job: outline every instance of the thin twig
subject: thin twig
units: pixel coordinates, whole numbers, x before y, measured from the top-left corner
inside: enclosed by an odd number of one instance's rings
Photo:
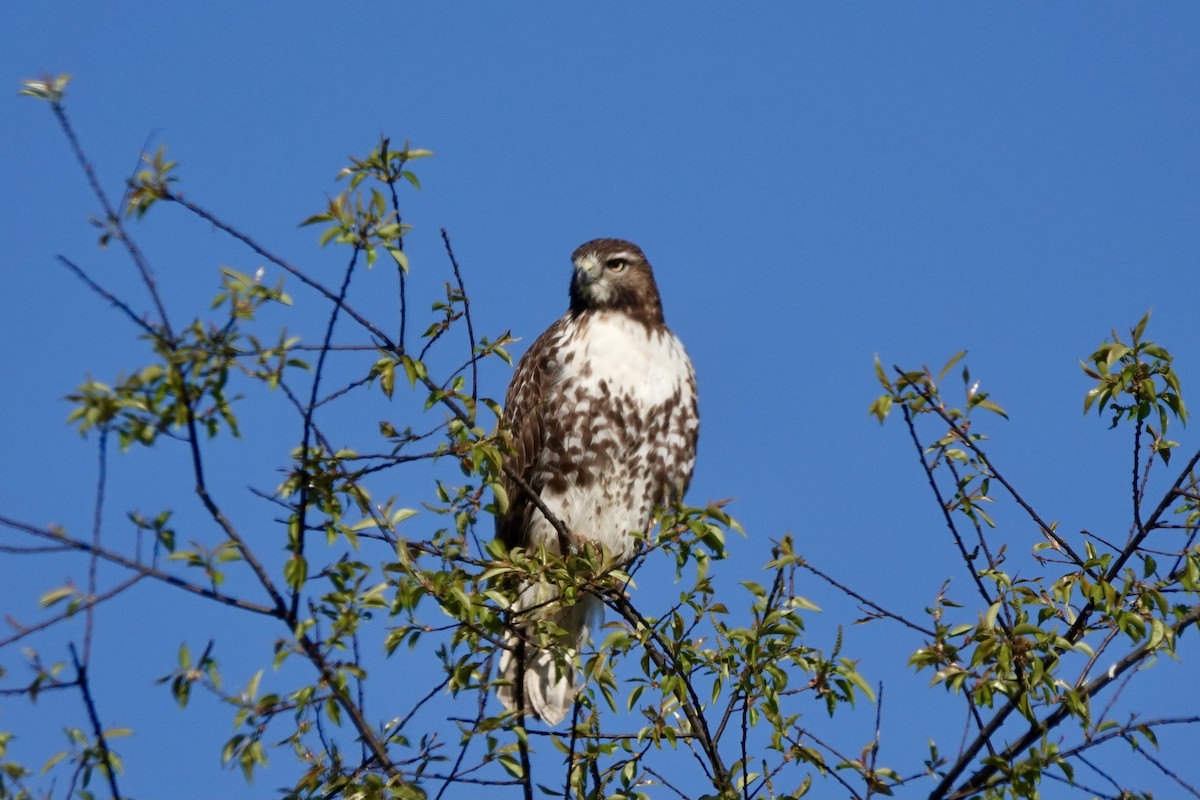
[[[1140,510],[1141,506],[1142,496],[1139,490],[1140,456],[1140,441],[1144,423],[1140,418],[1136,420],[1134,429],[1132,479],[1132,507],[1134,524],[1130,539],[1144,538],[1144,529],[1142,525]],[[1148,479],[1150,465],[1154,462],[1152,453],[1146,467]]]
[[[714,788],[723,793],[733,791],[727,768],[709,730],[707,721],[701,712],[703,704],[695,693],[695,689],[691,681],[683,681],[684,691],[678,695],[682,709],[713,771]],[[674,674],[667,660],[670,649],[655,627],[650,625],[625,597],[615,594],[609,594],[601,598],[636,630],[644,630],[658,647],[651,646],[647,641],[646,652],[662,674]]]
[[[1182,717],[1166,717],[1140,721],[1133,719],[1118,728],[1111,729],[1103,733],[1094,734],[1083,743],[1075,747],[1060,751],[1059,756],[1063,758],[1080,758],[1082,753],[1103,744],[1116,739],[1128,739],[1132,732],[1177,725],[1193,725],[1200,724],[1200,715]]]
[[[389,145],[390,140],[386,138],[382,140],[380,156],[384,169],[390,180],[383,181],[390,191],[392,209],[395,215],[395,223],[400,234],[396,239],[396,247],[399,251],[404,252],[404,232],[403,217],[400,206],[396,184],[400,175],[392,175],[388,156],[390,152]],[[399,330],[398,341],[402,350],[406,345],[406,335],[405,331],[407,318],[406,271],[398,261],[397,266],[399,281]],[[407,159],[406,157],[400,162],[401,168]],[[404,154],[407,154],[408,148],[406,143]]]
[[[991,606],[995,601],[980,577],[979,570],[975,569],[968,551],[950,512],[950,506],[945,500],[930,465],[926,459],[924,450],[919,439],[911,412],[907,404],[902,404],[901,408],[906,425],[915,448],[923,471],[934,494],[945,522],[959,550],[962,559],[977,589],[986,603]],[[929,400],[931,406],[933,400]]]
[[[100,549],[104,501],[106,493],[108,429],[101,429],[98,445],[98,470],[96,492],[93,511],[92,550],[90,554],[87,577],[87,594],[89,599],[95,597],[97,589],[97,575],[99,556],[96,551]],[[83,662],[90,663],[91,650],[95,621],[95,603],[89,603],[85,608],[85,620],[83,636]]]
[[[105,549],[96,550],[90,542],[71,538],[60,530],[41,528],[0,515],[0,525],[63,544],[66,547],[86,553],[96,552],[102,559],[117,564],[147,577],[151,577],[197,595],[211,599],[226,605],[268,616],[280,617],[279,610],[227,595],[187,581],[147,565],[132,560],[112,551]]]
[[[533,800],[533,787],[526,726],[525,721],[526,713],[525,682],[526,658],[527,650],[524,636],[520,636],[515,650],[516,666],[514,683],[516,706],[516,715],[515,734],[517,739],[518,751],[522,772],[521,776],[524,800]]]
[[[287,261],[267,250],[254,239],[216,217],[212,213],[181,196],[168,192],[162,198],[167,201],[174,202],[250,248],[256,254],[286,271],[327,299],[337,303],[337,294]],[[379,344],[389,350],[398,354],[404,352],[388,335],[343,301],[341,308],[372,336],[376,338]]]
[[[451,784],[461,779],[459,771],[464,760],[470,743],[477,737],[464,735],[461,744],[458,755],[449,773],[445,778],[434,800],[441,800],[447,790]],[[485,710],[489,692],[486,682],[481,682],[477,704],[477,715],[472,724],[473,729],[477,729],[485,715]],[[397,729],[403,729],[408,721],[418,708],[434,696],[432,693],[417,704]],[[494,654],[488,658],[485,674],[490,674]],[[449,684],[450,679],[448,676],[437,689],[438,693]]]
[[[20,626],[20,630],[6,638],[0,640],[1,649],[28,636],[51,627],[56,624],[74,616],[81,610],[87,611],[130,588],[144,578],[149,576],[140,573],[129,578],[100,595],[92,595],[81,601],[79,605],[45,620],[28,626]]]
[[[1076,791],[1086,792],[1090,795],[1089,800],[1126,800],[1130,795],[1122,793],[1115,795],[1109,795],[1087,785],[1073,776],[1069,779],[1052,771],[1047,770],[1040,773],[1043,779],[1060,783]]]
[[[441,227],[440,231],[447,255],[448,255],[463,303],[463,311],[467,327],[470,348],[469,351],[471,358],[470,362],[472,371],[471,392],[472,400],[477,400],[478,380],[476,349],[476,341],[470,311],[470,303],[458,263],[452,248],[450,240],[446,229]]]
[[[1044,535],[1051,540],[1078,565],[1084,564],[1085,560],[1076,553],[1070,546],[1049,524],[1045,523],[1037,513],[1024,499],[991,462],[984,452],[966,432],[962,430],[959,424],[947,414],[939,400],[935,403],[935,399],[928,389],[913,382],[912,387],[928,404],[930,409],[950,427],[968,449],[975,455],[988,471],[1006,490],[1013,499],[1035,523]],[[907,404],[902,406],[907,411]]]
[[[683,800],[689,800],[688,796],[669,781],[660,773],[643,763],[641,767],[647,774],[655,778],[665,787],[673,792]]]
[[[101,725],[95,703],[90,690],[87,665],[81,661],[73,643],[68,645],[77,677],[77,683],[80,688],[83,699],[100,752],[100,770],[106,776],[113,800],[119,800],[121,796],[116,779],[116,770],[114,769],[113,758]]]
[[[1153,765],[1163,774],[1172,780],[1187,792],[1194,797],[1200,798],[1200,791],[1194,786],[1186,782],[1175,772],[1170,769],[1145,749],[1137,746],[1130,737],[1126,737],[1129,742],[1133,745],[1136,752]]]
[[[844,763],[849,763],[853,760],[840,752],[832,746],[807,730],[799,730],[796,735],[811,739],[814,743],[823,748]],[[855,789],[836,769],[824,771],[824,774],[834,779],[856,800],[864,800]],[[801,746],[799,739],[788,736],[784,736],[788,741],[797,747]]]
[[[302,651],[318,671],[322,679],[330,689],[334,700],[350,718],[357,732],[383,770],[390,775],[395,775],[398,771],[387,752],[386,748],[377,735],[374,727],[368,722],[360,709],[342,685],[336,672],[329,664],[315,642],[307,635],[302,635],[296,640]]]
[[[874,734],[870,750],[867,767],[872,780],[868,786],[868,798],[872,793],[871,787],[875,779],[877,758],[880,747],[881,735],[881,722],[884,691],[884,685],[881,679],[878,684],[876,705],[875,724]]]
[[[105,215],[105,224],[113,230],[130,255],[155,306],[165,334],[168,339],[174,338],[168,316],[157,287],[153,272],[140,249],[128,234],[121,220],[119,212],[114,208],[99,181],[91,164],[87,158],[66,113],[65,107],[59,100],[51,103],[52,110],[68,140],[71,149],[84,174],[93,194],[102,205]]]
[[[918,632],[930,637],[935,637],[936,633],[932,630],[924,627],[900,615],[886,609],[828,575],[805,560],[797,562],[798,566],[812,573],[826,582],[859,602],[881,616],[892,619]]]
[[[582,704],[577,700],[573,704],[567,753],[564,762],[566,766],[566,774],[564,782],[563,797],[569,799],[571,790],[571,776],[576,767],[579,756],[577,749],[579,734],[579,719],[581,715]]]
[[[152,336],[157,336],[159,331],[134,312],[131,307],[109,292],[92,279],[84,270],[63,255],[58,255],[57,260],[79,279],[83,282],[95,293],[115,307],[122,311],[132,322],[148,334]]]
[[[356,244],[353,249],[338,295],[330,315],[312,379],[309,401],[303,412],[302,439],[300,454],[300,481],[298,506],[295,513],[300,521],[292,557],[303,560],[306,540],[305,532],[310,480],[308,472],[309,452],[313,426],[313,416],[316,409],[320,384],[338,316],[346,297],[353,273],[359,257],[360,247]],[[289,622],[294,625],[297,618],[302,585],[293,586],[288,617]]]
[[[1080,754],[1073,756],[1088,767],[1111,785],[1118,793],[1122,791],[1120,784],[1110,775],[1087,758]]]

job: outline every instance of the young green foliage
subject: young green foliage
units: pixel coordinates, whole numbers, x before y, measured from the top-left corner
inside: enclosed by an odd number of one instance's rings
[[[1114,329],[1111,341],[1106,341],[1085,361],[1079,362],[1085,373],[1097,383],[1084,397],[1084,414],[1094,407],[1098,413],[1112,412],[1111,427],[1115,428],[1122,419],[1135,420],[1139,428],[1144,424],[1153,441],[1152,449],[1165,463],[1169,463],[1171,450],[1179,444],[1164,438],[1172,417],[1186,425],[1187,411],[1182,399],[1179,380],[1172,366],[1172,357],[1166,349],[1143,338],[1150,315],[1148,311],[1131,330],[1129,344],[1124,343]],[[1157,430],[1148,420],[1152,418],[1158,421]]]
[[[897,370],[893,379],[876,360],[876,374],[886,393],[871,404],[870,413],[881,421],[899,406],[942,514],[982,605],[975,613],[962,616],[942,591],[927,611],[932,624],[909,663],[966,701],[979,730],[954,760],[939,757],[933,740],[930,765],[939,779],[934,797],[1037,798],[1048,772],[1071,785],[1079,768],[1092,768],[1084,753],[1109,742],[1133,739],[1104,734],[1133,724],[1117,718],[1113,685],[1124,673],[1149,667],[1157,653],[1175,654],[1180,632],[1200,620],[1197,592],[1197,516],[1193,500],[1198,452],[1155,507],[1145,504],[1151,461],[1142,458],[1139,443],[1143,428],[1151,434],[1150,452],[1166,463],[1175,444],[1162,437],[1171,419],[1186,421],[1186,410],[1169,351],[1144,338],[1148,314],[1132,330],[1128,345],[1115,334],[1084,362],[1085,373],[1096,382],[1084,399],[1084,409],[1112,410],[1112,426],[1132,422],[1135,470],[1131,488],[1132,534],[1121,544],[1084,532],[1074,544],[1059,532],[1058,522],[1045,522],[984,452],[986,438],[970,415],[978,407],[1003,414],[962,370],[967,402],[956,408],[943,401],[940,382],[963,355],[958,353],[935,378],[929,370]],[[981,510],[981,501],[996,502],[991,485],[1002,486],[1004,494],[1042,534],[1030,550],[1038,569],[1021,576],[1003,568],[1008,544],[997,547],[989,532],[997,523]],[[1176,512],[1187,515],[1184,526],[1166,522],[1165,515],[1178,495],[1187,500]],[[1158,559],[1167,554],[1174,567],[1162,570]],[[921,435],[925,418],[935,426],[932,433]],[[1187,534],[1181,546],[1175,530],[1181,526]],[[1024,728],[1010,719],[1016,714],[1024,720]]]

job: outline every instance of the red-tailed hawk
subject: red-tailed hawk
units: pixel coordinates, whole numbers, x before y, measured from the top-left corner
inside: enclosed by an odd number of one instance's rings
[[[665,325],[658,290],[649,264],[638,246],[618,239],[596,239],[574,251],[569,310],[531,345],[516,367],[506,398],[505,418],[515,445],[507,461],[567,529],[575,542],[600,542],[619,564],[634,556],[635,540],[629,533],[648,529],[653,509],[682,499],[694,468],[699,423],[694,370],[681,342]],[[556,589],[534,581],[522,587],[515,605],[519,630],[508,635],[500,661],[501,675],[508,680],[498,695],[510,711],[521,707],[552,725],[560,722],[571,708],[580,683],[573,665],[579,651],[603,619],[603,606],[599,598],[584,594],[572,607],[560,608]],[[497,519],[497,535],[506,546],[560,553],[560,536],[518,482],[506,477],[504,487],[511,501],[508,510]],[[547,610],[566,634],[554,650],[535,648],[519,629],[520,614],[536,608]]]

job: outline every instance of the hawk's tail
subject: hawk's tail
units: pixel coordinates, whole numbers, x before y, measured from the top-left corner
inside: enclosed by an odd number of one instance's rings
[[[556,610],[549,614],[549,619],[564,631],[560,639],[546,647],[539,647],[531,641],[533,634],[530,626],[520,626],[506,633],[499,664],[501,678],[506,682],[496,692],[506,709],[514,712],[520,708],[550,725],[556,725],[566,717],[582,684],[578,665],[579,653],[590,638],[591,632],[599,627],[603,617],[603,603],[591,594],[584,594],[574,606]],[[538,582],[527,585],[520,593],[514,610],[531,610],[537,607],[549,608],[557,606],[557,591],[547,584]]]

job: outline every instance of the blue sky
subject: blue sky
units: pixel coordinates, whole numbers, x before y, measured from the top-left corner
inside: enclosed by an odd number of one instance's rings
[[[117,252],[99,252],[85,217],[95,208],[46,107],[15,96],[19,81],[44,71],[73,73],[68,109],[104,183],[116,193],[146,141],[178,159],[184,193],[316,272],[340,265],[298,221],[318,211],[348,153],[366,153],[381,132],[438,154],[417,166],[425,189],[406,200],[415,291],[431,299],[446,275],[438,228],[450,231],[482,331],[511,329],[527,343],[565,308],[570,251],[587,238],[616,235],[640,243],[656,268],[669,322],[686,344],[699,371],[703,425],[693,499],[729,497],[749,534],[726,567],[731,586],[767,559],[770,539],[790,530],[817,565],[916,615],[948,575],[964,580],[900,425],[878,426],[865,412],[877,391],[871,363],[938,364],[958,350],[1012,420],[989,423],[994,455],[1036,506],[1067,529],[1123,531],[1127,523],[1127,440],[1080,413],[1086,383],[1077,365],[1113,327],[1126,329],[1152,308],[1151,336],[1174,350],[1186,392],[1200,368],[1195,325],[1200,235],[1200,9],[1192,4],[716,3],[497,4],[179,4],[93,2],[86,4],[6,4],[0,11],[0,254],[0,354],[7,449],[0,500],[4,514],[86,530],[95,470],[94,448],[66,427],[63,396],[89,373],[105,380],[145,359],[128,327],[53,260],[64,253],[115,288],[138,297],[132,271]],[[99,654],[118,661],[136,652],[125,682],[101,688],[143,733],[125,746],[129,791],[140,796],[186,796],[163,789],[179,774],[220,787],[224,797],[260,796],[270,777],[249,789],[216,766],[224,712],[177,713],[164,690],[144,687],[171,667],[181,613],[202,630],[227,624],[202,602],[161,609],[155,589],[142,588],[101,618],[102,633],[130,643]],[[174,307],[203,309],[222,263],[253,271],[259,263],[212,231],[169,209],[137,229]],[[942,701],[903,665],[916,642],[876,624],[848,632],[848,650],[864,653],[864,671],[888,680],[885,720]],[[158,485],[176,462],[168,452],[117,456],[112,465],[112,525],[147,494],[187,509],[186,486]],[[46,559],[0,590],[4,603],[33,616],[30,599],[78,569]],[[832,624],[854,610],[817,583],[801,591],[826,609],[811,634],[832,643]],[[36,714],[0,701],[0,730],[73,711],[70,699],[46,698]],[[995,510],[1010,549],[1027,552],[1037,533],[1006,503]],[[256,451],[247,444],[267,486],[286,453]],[[847,717],[848,736],[867,738],[872,719]],[[486,391],[502,396],[506,373],[485,371]],[[885,738],[899,762],[913,750]],[[1188,656],[1173,675],[1197,675]],[[217,745],[199,744],[205,719]]]

